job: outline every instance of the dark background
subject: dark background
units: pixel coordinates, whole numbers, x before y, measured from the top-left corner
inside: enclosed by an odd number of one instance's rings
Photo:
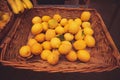
[[[0,80],[120,80],[120,69],[116,69],[112,71],[103,72],[97,73],[55,73],[39,72],[34,72],[29,70],[25,70],[15,69],[16,68],[2,66],[2,64],[0,64]],[[120,27],[119,29],[120,25],[120,0],[91,0],[89,7],[92,8],[98,9],[97,10],[101,15],[114,41],[116,45],[120,52]],[[69,5],[68,3],[64,3],[64,0],[38,0],[39,2],[37,3],[42,4],[60,4]]]

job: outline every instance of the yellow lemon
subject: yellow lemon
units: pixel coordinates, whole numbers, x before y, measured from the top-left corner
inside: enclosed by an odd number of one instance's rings
[[[66,18],[62,18],[60,22],[61,25],[64,26],[68,23],[67,19]]]
[[[50,42],[51,41],[44,41],[42,44],[43,49],[48,50],[52,49]]]
[[[83,29],[84,28],[88,27],[91,28],[91,26],[90,22],[83,22],[82,25]]]
[[[39,33],[41,34],[37,34],[35,37],[35,38],[38,42],[42,42],[45,41],[45,34],[43,33]]]
[[[57,27],[58,25],[58,24],[57,20],[53,19],[51,19],[48,21],[49,27],[49,28],[53,29]]]
[[[57,22],[60,22],[62,17],[61,16],[60,14],[55,14],[53,17],[53,19],[57,20]]]
[[[93,35],[94,32],[92,28],[89,28],[87,27],[83,29],[85,35]]]
[[[48,29],[45,34],[45,39],[49,41],[50,40],[54,37],[56,36],[55,30],[51,29]]]
[[[59,25],[59,27],[58,25],[55,29],[55,31],[57,34],[61,34],[65,33],[65,31],[63,27]]]
[[[72,46],[73,45],[69,42],[71,41],[65,41],[67,40],[63,41],[62,40],[62,44],[64,44]]]
[[[41,33],[43,29],[42,26],[42,24],[38,23],[37,23],[33,25],[31,29],[32,34],[35,35]]]
[[[72,62],[77,60],[77,53],[75,51],[71,50],[66,56],[67,60],[72,61]]]
[[[53,49],[54,48],[59,48],[59,47],[61,43],[60,39],[55,37],[53,38],[52,38],[50,42]]]
[[[86,42],[83,40],[78,40],[73,43],[73,47],[77,50],[85,49],[86,47]]]
[[[79,30],[75,35],[75,40],[79,40],[84,39],[85,35],[83,31],[84,30]]]
[[[48,22],[51,18],[51,17],[47,15],[43,15],[45,16],[42,16],[42,21],[44,22]]]
[[[47,22],[43,22],[41,23],[43,27],[43,31],[47,31],[48,29],[48,23]]]
[[[79,27],[82,23],[82,22],[80,18],[76,18],[74,21],[78,23]]]
[[[85,39],[84,39],[88,47],[94,47],[95,45],[95,41],[94,37],[90,35],[86,35]]]
[[[64,27],[65,34],[67,31],[68,33],[69,24],[66,24]]]
[[[73,19],[69,19],[68,21],[68,25],[69,24],[74,21]]]
[[[33,24],[40,23],[42,22],[41,18],[39,16],[35,16],[34,18],[33,16],[32,22]]]
[[[90,53],[86,50],[80,50],[77,52],[77,56],[80,61],[84,62],[88,62],[90,59]]]
[[[53,65],[57,64],[59,60],[59,56],[55,54],[49,54],[49,56],[47,58],[47,62],[52,65]]]
[[[52,53],[57,55],[60,56],[60,51],[59,53],[58,49],[54,49],[53,48]]]
[[[91,14],[89,11],[83,11],[81,15],[81,19],[82,21],[86,21],[90,20]]]
[[[25,45],[26,46],[22,46],[19,51],[20,56],[25,57],[29,57],[31,55],[31,51],[29,46]]]
[[[32,45],[38,42],[36,40],[31,38],[31,39],[28,40],[27,45],[31,47],[34,46]]]
[[[49,50],[43,50],[41,54],[40,55],[42,60],[47,60],[47,59],[50,54],[51,54],[53,53]]]
[[[68,30],[70,33],[75,34],[79,31],[79,27],[81,27],[77,24],[78,23],[74,21],[70,23],[69,26]]]
[[[74,35],[70,33],[65,33],[64,36],[65,40],[70,41],[72,41],[74,39]]]
[[[32,54],[37,55],[41,54],[42,50],[42,48],[41,44],[37,43],[33,44],[33,46],[31,48],[31,50]]]

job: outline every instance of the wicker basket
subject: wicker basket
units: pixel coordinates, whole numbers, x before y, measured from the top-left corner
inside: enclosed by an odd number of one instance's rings
[[[29,11],[28,11],[16,19],[15,23],[8,34],[4,40],[1,45],[2,48],[0,56],[0,62],[2,62],[2,64],[8,66],[12,66],[16,68],[33,70],[34,71],[38,71],[55,72],[65,72],[63,73],[72,72],[80,72],[84,73],[91,72],[96,72],[109,71],[120,67],[120,55],[105,25],[101,18],[99,13],[94,9],[78,8],[74,8],[56,7],[36,7]],[[53,66],[49,64],[45,61],[41,60],[39,56],[34,57],[29,59],[23,59],[19,56],[18,51],[21,46],[26,44],[29,34],[30,36],[31,25],[32,27],[31,19],[36,15],[42,16],[45,15],[53,16],[55,13],[59,13],[63,17],[70,18],[74,18],[79,17],[82,11],[83,11],[86,10],[90,11],[92,15],[90,20],[93,28],[95,32],[94,35],[94,36],[96,40],[96,46],[87,50],[89,50],[91,54],[91,58],[89,62],[87,63],[82,63],[78,61],[74,62],[70,62],[64,59],[65,58],[60,58],[60,60],[58,64]]]

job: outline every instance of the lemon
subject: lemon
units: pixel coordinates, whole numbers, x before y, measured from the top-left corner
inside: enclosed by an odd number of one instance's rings
[[[37,23],[33,25],[31,29],[32,34],[35,35],[41,33],[43,29],[42,26],[42,24],[38,23]]]
[[[43,33],[39,33],[41,34],[37,34],[35,37],[35,38],[38,42],[42,42],[45,41],[45,34]]]
[[[83,29],[85,35],[93,35],[94,32],[92,28],[89,28],[87,27]]]
[[[83,31],[84,30],[79,30],[75,35],[75,40],[79,40],[84,39],[85,35]]]
[[[66,56],[67,60],[72,61],[72,62],[77,60],[77,53],[75,51],[71,50]]]
[[[62,17],[61,16],[60,14],[54,14],[53,19],[57,20],[57,22],[60,22]]]
[[[31,48],[31,50],[32,54],[37,55],[41,54],[42,50],[42,48],[41,44],[37,43],[33,44],[33,46]]]
[[[47,62],[52,65],[53,65],[57,64],[59,60],[59,56],[55,54],[49,54],[49,56],[47,58]]]
[[[65,33],[65,31],[63,27],[59,25],[59,27],[58,25],[55,29],[55,31],[57,34],[61,34]]]
[[[67,24],[64,26],[64,30],[66,34],[68,32],[69,24]]]
[[[45,39],[49,41],[50,40],[54,37],[56,36],[55,30],[51,29],[48,29],[45,34]]]
[[[50,42],[51,41],[44,41],[42,44],[43,49],[48,50],[52,49]]]
[[[54,49],[53,48],[52,53],[57,55],[60,56],[60,51],[59,53],[58,49]]]
[[[51,18],[51,17],[47,15],[43,15],[45,16],[42,16],[42,21],[44,22],[48,22]]]
[[[34,46],[32,45],[38,42],[36,40],[31,38],[31,39],[28,40],[27,45],[31,47]]]
[[[79,27],[81,27],[77,24],[78,23],[74,21],[70,23],[69,26],[68,30],[70,33],[75,34],[79,31]]]
[[[61,43],[60,39],[55,37],[56,38],[52,38],[50,42],[53,49],[54,48],[58,48],[59,47]]]
[[[69,19],[68,21],[68,25],[69,24],[74,21],[73,19]]]
[[[44,32],[48,30],[48,23],[47,22],[43,22],[41,23],[43,27],[43,30]]]
[[[32,22],[33,24],[40,23],[42,22],[41,18],[39,16],[35,16],[34,18],[33,16]]]
[[[91,29],[91,25],[90,22],[83,22],[82,25],[83,28],[90,27]]]
[[[72,46],[73,45],[69,42],[71,41],[65,41],[67,40],[63,41],[62,40],[62,44],[64,44]]]
[[[53,19],[50,19],[48,22],[50,30],[51,29],[53,29],[57,27],[58,25],[58,24],[57,20]]]
[[[84,62],[88,62],[90,59],[90,53],[86,50],[80,50],[77,52],[77,56],[80,61]]]
[[[70,33],[65,33],[64,36],[65,40],[70,41],[72,41],[74,39],[74,35]]]
[[[95,45],[95,41],[94,37],[90,35],[86,35],[85,39],[84,39],[88,47],[94,47]]]
[[[85,49],[86,47],[86,42],[83,40],[78,40],[73,43],[73,47],[77,50]]]
[[[58,50],[60,53],[60,54],[64,55],[69,53],[71,51],[72,47],[71,43],[69,41],[65,41],[67,42],[62,43],[58,49]]]
[[[83,11],[81,15],[81,19],[82,21],[86,21],[90,20],[91,14],[89,11]]]
[[[19,51],[20,56],[25,57],[29,57],[31,55],[31,51],[29,46],[25,45],[26,46],[22,46]]]
[[[61,25],[64,26],[68,23],[67,19],[66,18],[62,18],[60,22]]]
[[[79,27],[82,23],[82,22],[80,18],[76,18],[74,21],[78,23]]]
[[[42,60],[47,60],[47,59],[50,54],[51,54],[53,53],[49,50],[43,50],[41,54],[40,55]]]

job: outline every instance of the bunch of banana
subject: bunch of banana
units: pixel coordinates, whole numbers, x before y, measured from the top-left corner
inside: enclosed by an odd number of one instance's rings
[[[18,14],[24,12],[25,9],[29,9],[33,8],[33,5],[31,1],[29,0],[7,0],[12,10],[15,14]]]

